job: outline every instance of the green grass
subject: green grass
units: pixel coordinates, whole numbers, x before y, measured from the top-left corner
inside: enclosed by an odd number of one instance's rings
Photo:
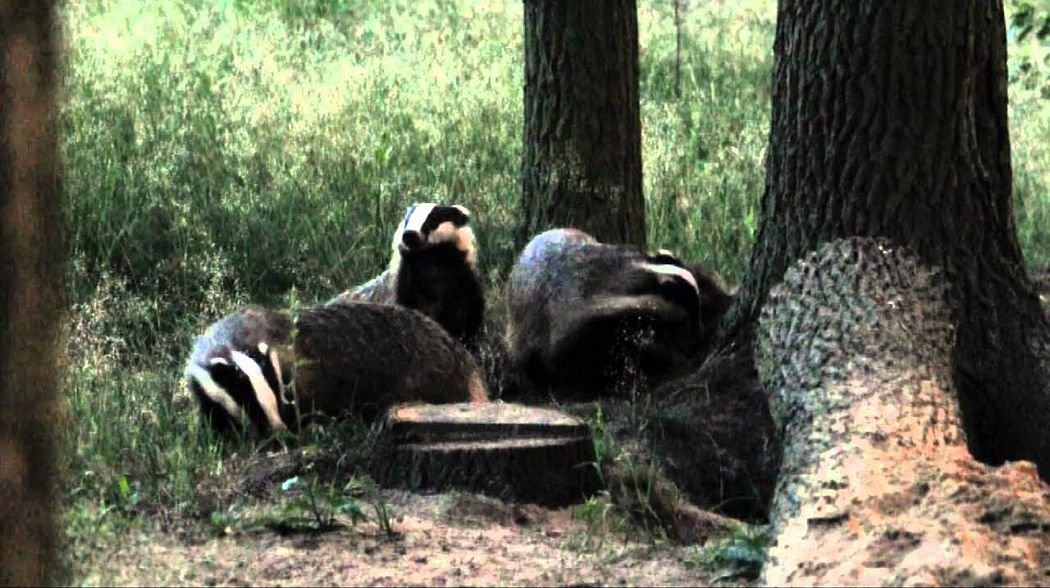
[[[694,546],[691,553],[686,558],[685,563],[689,567],[705,571],[711,575],[711,583],[717,583],[740,579],[754,580],[758,578],[771,542],[769,527],[742,524],[731,536],[705,546]]]
[[[1029,267],[1037,269],[1050,268],[1050,35],[1040,39],[1035,31],[1024,33],[1023,21],[1014,18],[1018,13],[1016,9],[1023,6],[1039,6],[1033,13],[1037,18],[1050,19],[1050,4],[1020,0],[1009,0],[1008,5],[1009,73],[1010,125],[1016,223],[1020,242]]]
[[[192,404],[181,398],[180,372],[194,336],[203,326],[245,302],[280,306],[294,288],[305,302],[321,300],[377,274],[386,263],[389,234],[409,202],[429,194],[473,209],[485,275],[495,285],[514,257],[511,234],[518,210],[522,117],[522,7],[520,2],[411,0],[185,0],[159,3],[134,0],[66,0],[61,11],[68,48],[60,128],[71,252],[67,374],[68,405],[66,498],[68,526],[74,536],[128,529],[144,512],[176,517],[191,508],[198,479],[223,469],[223,452],[198,429]],[[706,263],[733,284],[741,279],[756,226],[755,212],[764,181],[775,1],[692,2],[684,15],[679,96],[675,92],[675,28],[669,2],[639,2],[644,175],[651,247],[667,247]],[[1030,39],[1011,46],[1011,125],[1018,233],[1031,266],[1050,265],[1050,127],[1045,47]]]

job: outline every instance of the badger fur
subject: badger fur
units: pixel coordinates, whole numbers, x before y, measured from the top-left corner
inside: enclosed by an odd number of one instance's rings
[[[609,392],[633,368],[649,379],[670,374],[700,353],[706,337],[701,291],[695,274],[668,252],[646,253],[630,246],[602,244],[588,234],[574,229],[555,229],[539,234],[526,246],[513,267],[506,288],[509,317],[506,336],[510,357],[519,374],[535,386],[554,388],[558,394],[594,396]]]
[[[482,376],[472,356],[437,323],[418,311],[397,306],[358,302],[319,308],[299,316],[295,348],[299,363],[296,375],[300,401],[306,411],[334,415],[351,411],[370,419],[382,414],[393,404],[411,401],[432,403],[485,402],[489,398]]]
[[[199,339],[186,371],[187,382],[197,399],[203,415],[218,431],[228,431],[246,420],[263,436],[297,425],[299,417],[353,413],[370,421],[394,404],[409,401],[440,403],[488,400],[481,374],[469,353],[434,321],[413,309],[357,301],[299,311],[294,324],[288,314],[251,309],[240,311],[211,326]]]
[[[468,226],[470,214],[463,206],[445,206],[432,203],[418,203],[409,207],[393,236],[391,260],[387,269],[377,277],[362,285],[342,293],[327,304],[332,305],[356,300],[399,305],[418,310],[436,321],[458,340],[473,348],[484,317],[484,292],[476,258],[476,243],[472,229]]]

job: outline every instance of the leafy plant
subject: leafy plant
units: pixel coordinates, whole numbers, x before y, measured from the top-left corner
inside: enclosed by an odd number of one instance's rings
[[[398,533],[393,529],[391,518],[391,511],[378,486],[370,476],[353,477],[345,488],[350,495],[363,497],[372,507],[377,524],[387,537],[395,537]]]
[[[594,413],[588,420],[595,449],[595,461],[591,464],[596,470],[603,490],[600,498],[593,497],[573,511],[575,517],[587,521],[588,529],[584,537],[584,544],[591,545],[595,534],[605,535],[610,531],[629,532],[634,528],[626,523],[633,521],[641,524],[645,535],[652,536],[651,522],[658,521],[652,502],[655,480],[653,468],[639,466],[631,452],[618,443],[603,416],[602,408],[599,403]],[[640,433],[641,422],[632,402],[621,426],[633,427],[634,434]],[[604,541],[603,536],[598,540],[599,548]],[[610,470],[613,474],[607,475]]]
[[[1010,42],[1009,51],[1008,73],[1011,82],[1022,87],[1038,91],[1043,99],[1050,98],[1050,4],[1013,0],[1010,5],[1012,9],[1008,19],[1007,37]]]
[[[653,504],[656,485],[657,467],[649,463],[640,463],[630,451],[619,451],[614,466],[620,473],[610,490],[620,508],[630,515],[632,520],[641,526],[647,536],[663,533],[663,527],[668,521],[662,520],[660,514]]]
[[[583,504],[574,506],[572,511],[573,518],[585,522],[587,529],[574,541],[574,546],[580,549],[590,550],[601,549],[610,535],[624,532],[628,527],[626,518],[609,496],[608,491],[604,491],[598,495],[589,497]]]
[[[1043,4],[1034,4],[1028,1],[1020,0],[1012,0],[1011,5],[1013,10],[1009,20],[1008,32],[1012,41],[1022,42],[1031,34],[1041,42],[1050,39],[1050,6]]]
[[[138,490],[133,490],[126,476],[120,475],[117,480],[116,506],[126,513],[132,513],[141,500],[141,496]]]
[[[695,548],[685,561],[687,566],[704,570],[712,574],[711,581],[715,582],[742,578],[750,580],[756,579],[760,575],[771,540],[768,527],[741,524],[733,535],[711,545]]]
[[[604,465],[613,458],[612,453],[614,444],[614,440],[603,419],[601,405],[599,404],[593,416],[587,421],[592,432],[592,439],[594,447],[595,459],[591,464],[595,470],[602,486],[606,485],[604,470]]]

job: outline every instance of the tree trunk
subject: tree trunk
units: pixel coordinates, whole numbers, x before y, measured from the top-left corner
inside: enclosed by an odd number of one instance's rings
[[[522,220],[517,237],[520,248],[534,235],[552,227],[572,227],[584,230],[603,242],[646,245],[642,183],[641,142],[639,105],[638,30],[635,0],[526,0],[525,9],[524,158],[522,172]]]
[[[772,290],[760,318],[755,357],[774,420],[782,432],[783,460],[770,515],[775,540],[764,570],[764,585],[1035,585],[1045,583],[1050,569],[1050,486],[1040,481],[1031,462],[1016,462],[996,469],[977,463],[967,450],[951,373],[954,330],[940,277],[887,241],[856,239],[831,242],[789,268],[782,283]]]
[[[52,2],[0,1],[0,585],[39,585],[56,581],[54,552],[57,542],[53,518],[55,486],[53,428],[57,396],[56,357],[59,299],[59,263],[63,247],[58,237],[61,222],[53,118],[56,54]]]
[[[1014,227],[1007,113],[1006,49],[1002,0],[952,0],[913,2],[848,2],[781,0],[778,9],[766,191],[762,200],[758,236],[743,287],[720,332],[723,342],[739,334],[756,319],[770,288],[782,278],[787,264],[824,242],[851,235],[884,236],[917,252],[926,264],[943,268],[950,285],[947,302],[959,331],[951,362],[971,449],[977,458],[995,465],[1009,459],[1033,459],[1044,477],[1050,476],[1050,409],[1045,360],[1050,344],[1050,327],[1028,278]]]

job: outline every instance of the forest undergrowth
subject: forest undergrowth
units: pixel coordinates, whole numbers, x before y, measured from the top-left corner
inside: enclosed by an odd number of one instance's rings
[[[463,204],[472,211],[491,308],[498,312],[500,286],[513,258],[522,147],[522,4],[492,0],[183,0],[157,3],[133,0],[67,0],[60,5],[66,51],[59,126],[69,250],[65,339],[64,520],[74,557],[96,543],[197,517],[200,480],[222,475],[232,455],[251,453],[248,444],[225,447],[201,431],[180,379],[194,336],[211,322],[246,303],[283,307],[291,300],[322,301],[377,274],[386,264],[391,233],[409,203],[427,198]],[[671,2],[639,1],[644,187],[650,248],[664,247],[715,270],[729,286],[740,281],[747,262],[764,182],[764,155],[768,131],[775,6],[774,0],[687,2],[678,28]],[[1017,228],[1028,264],[1034,271],[1050,264],[1050,45],[1015,25],[1010,32],[1010,113]],[[336,493],[325,508],[348,508],[357,495]],[[229,505],[217,505],[214,523],[224,527]]]

